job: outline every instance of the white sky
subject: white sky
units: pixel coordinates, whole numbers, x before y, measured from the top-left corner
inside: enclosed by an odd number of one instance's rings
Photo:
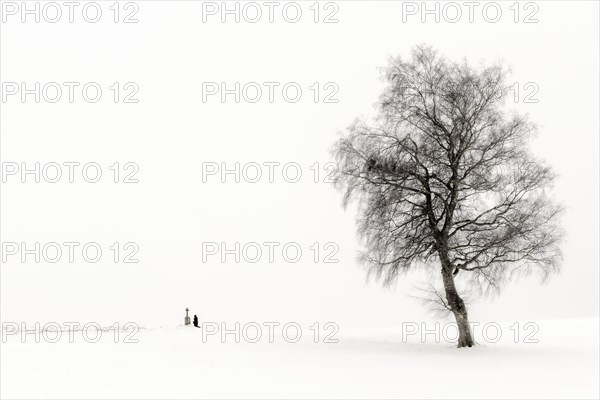
[[[105,174],[99,183],[20,183],[14,177],[1,187],[1,234],[3,242],[99,242],[107,252],[98,264],[23,264],[14,256],[1,269],[1,317],[3,321],[135,321],[144,326],[181,324],[186,306],[204,320],[273,321],[334,321],[343,326],[375,326],[422,319],[427,310],[409,297],[417,276],[404,278],[394,290],[382,289],[378,283],[365,283],[364,272],[354,261],[358,248],[354,225],[355,211],[341,209],[341,195],[326,183],[313,183],[309,165],[330,162],[328,152],[337,135],[359,115],[370,116],[382,86],[378,71],[390,55],[407,55],[415,44],[428,43],[453,60],[467,57],[471,62],[503,60],[513,68],[512,82],[538,84],[537,104],[507,103],[510,107],[526,113],[540,125],[540,133],[533,145],[534,152],[554,166],[560,177],[555,192],[567,207],[563,272],[541,287],[534,278],[510,285],[498,299],[471,305],[471,320],[512,320],[598,316],[598,111],[599,31],[597,2],[538,1],[537,24],[514,23],[510,2],[500,2],[504,14],[498,24],[487,23],[476,10],[474,24],[465,17],[459,23],[420,21],[418,14],[402,23],[402,2],[339,1],[338,24],[312,23],[311,2],[301,3],[304,14],[299,24],[290,24],[275,13],[276,23],[220,23],[216,16],[203,23],[201,1],[142,1],[135,24],[113,24],[109,2],[101,2],[105,14],[98,24],[85,23],[76,13],[76,23],[22,23],[12,15],[1,26],[1,82],[98,82],[105,90],[102,100],[92,105],[78,98],[74,103],[20,102],[16,95],[1,105],[1,157],[3,162],[99,162]],[[298,264],[278,263],[201,263],[201,242],[300,242],[306,254]],[[277,174],[275,183],[202,183],[202,162],[297,162],[303,166],[303,179],[297,184],[286,183]],[[295,105],[280,100],[221,104],[216,96],[202,103],[202,82],[235,82],[298,82],[305,92]],[[138,242],[140,264],[113,264],[107,249],[113,242]],[[113,104],[108,87],[114,82],[137,82],[139,104]],[[337,242],[339,264],[312,263],[308,248],[314,242]],[[110,183],[110,164],[137,162],[139,184]],[[337,104],[313,103],[309,88],[314,82],[338,84]],[[531,10],[521,10],[520,19]]]

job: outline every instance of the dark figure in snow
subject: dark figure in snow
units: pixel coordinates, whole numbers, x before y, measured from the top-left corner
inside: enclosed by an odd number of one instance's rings
[[[197,315],[194,315],[193,321],[193,325],[196,327],[198,327],[198,319]]]

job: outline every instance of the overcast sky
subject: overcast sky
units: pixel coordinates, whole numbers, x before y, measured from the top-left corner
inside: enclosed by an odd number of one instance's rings
[[[511,2],[498,2],[502,14],[497,23],[487,22],[482,13],[484,2],[474,12],[471,24],[465,7],[458,23],[435,19],[400,2],[347,1],[320,5],[317,24],[311,2],[300,2],[301,18],[296,24],[286,21],[277,7],[271,24],[264,5],[260,22],[234,21],[230,15],[225,23],[202,2],[142,1],[134,8],[121,10],[116,24],[110,2],[101,2],[102,19],[90,24],[75,10],[75,22],[20,22],[20,14],[6,15],[1,28],[0,81],[18,83],[78,82],[73,103],[68,102],[66,85],[60,101],[35,103],[31,94],[23,104],[19,93],[1,100],[1,162],[99,164],[103,175],[98,183],[86,183],[78,174],[72,184],[64,176],[59,183],[21,183],[18,175],[8,176],[1,193],[1,234],[3,243],[98,242],[103,250],[102,260],[94,264],[83,261],[77,249],[78,262],[21,262],[18,255],[9,257],[1,270],[1,316],[3,321],[135,321],[144,326],[182,324],[185,306],[204,320],[268,321],[336,321],[341,327],[391,325],[423,318],[428,310],[410,297],[422,275],[407,275],[392,291],[366,279],[356,260],[359,245],[355,232],[355,209],[342,210],[341,196],[326,179],[329,150],[338,135],[358,116],[371,117],[382,86],[378,72],[390,55],[408,56],[413,45],[428,43],[453,60],[467,59],[473,63],[502,61],[513,70],[510,81],[519,83],[519,101],[507,100],[507,108],[527,113],[541,128],[531,148],[560,175],[554,193],[566,205],[563,272],[542,287],[534,277],[509,285],[499,298],[474,303],[470,320],[524,320],[598,316],[598,183],[599,35],[597,2],[540,1],[516,14]],[[202,261],[202,242],[250,243],[280,242],[272,264],[265,253],[259,262],[222,263],[217,255]],[[237,162],[263,164],[261,181],[222,182],[219,173],[202,178],[203,167]],[[220,94],[208,95],[224,81],[230,87],[259,82],[264,94],[255,104],[252,84],[238,104],[230,94],[222,104]],[[131,249],[121,249],[116,265],[110,245],[136,242],[138,264],[121,262]],[[101,100],[93,104],[82,99],[81,86],[94,81],[103,89]],[[304,255],[296,264],[284,260],[280,252],[285,243],[299,243]],[[302,176],[296,184],[283,179],[281,165],[300,165]],[[281,89],[288,83],[291,91],[300,86],[303,96],[296,102],[286,101]],[[136,163],[138,183],[121,183],[136,167],[124,167],[126,162]],[[280,163],[270,184],[265,163]],[[273,82],[274,100],[270,103],[264,82]],[[120,21],[132,12],[139,23],[124,24]],[[119,103],[113,101],[114,83],[119,82]],[[136,103],[122,102],[137,88]],[[114,163],[119,161],[119,183],[114,183]],[[316,241],[320,250],[315,263],[313,245]],[[330,252],[337,263],[323,262]],[[443,9],[448,18],[454,18],[453,9]],[[338,23],[322,23],[327,16]],[[320,173],[315,184],[315,162]]]

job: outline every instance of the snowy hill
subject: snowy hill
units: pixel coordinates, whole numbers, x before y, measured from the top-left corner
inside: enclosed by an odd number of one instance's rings
[[[237,344],[232,323],[226,326],[230,331],[223,342],[219,325],[204,326],[204,330],[186,326],[140,329],[131,339],[138,339],[139,343],[124,343],[127,333],[121,330],[116,344],[113,331],[105,331],[97,343],[88,343],[77,330],[71,344],[66,334],[56,343],[36,342],[33,335],[26,336],[23,344],[20,335],[10,335],[2,345],[2,398],[9,398],[246,398],[269,398],[288,397],[293,393],[295,398],[428,398],[451,397],[478,398],[598,398],[598,319],[537,321],[535,330],[521,322],[518,330],[514,323],[488,324],[487,331],[474,329],[479,345],[471,349],[457,349],[443,338],[452,334],[440,326],[436,343],[435,326],[430,324],[423,344],[420,332],[412,333],[414,326],[335,332],[324,344],[326,336],[334,332],[332,328],[300,326],[302,333],[297,342],[295,327],[289,326],[285,337],[281,326],[274,326],[271,337],[264,324],[259,340],[255,324],[241,324]],[[315,344],[315,330],[320,333]],[[515,344],[515,331],[520,334]]]

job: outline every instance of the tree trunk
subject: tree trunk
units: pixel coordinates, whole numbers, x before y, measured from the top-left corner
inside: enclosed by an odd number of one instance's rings
[[[464,302],[457,292],[455,285],[451,265],[442,266],[442,273],[447,303],[455,317],[459,332],[458,344],[458,348],[467,347],[472,347],[474,343],[471,333],[469,324],[467,311]]]

